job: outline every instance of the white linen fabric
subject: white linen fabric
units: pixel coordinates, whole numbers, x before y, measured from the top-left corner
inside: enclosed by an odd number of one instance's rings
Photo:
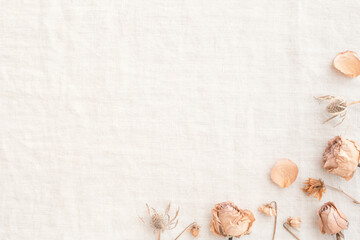
[[[181,209],[177,228],[162,235],[162,239],[173,239],[187,225],[195,220],[201,225],[200,239],[221,239],[210,232],[211,209],[216,203],[229,200],[240,207],[253,211],[256,219],[251,234],[240,239],[271,239],[274,220],[257,212],[258,205],[275,200],[279,206],[279,222],[276,239],[292,239],[281,225],[290,216],[300,216],[304,222],[301,231],[297,233],[301,239],[335,239],[328,235],[322,235],[317,226],[317,211],[324,202],[331,201],[348,216],[350,224],[345,234],[347,239],[360,239],[359,207],[339,193],[328,190],[321,201],[305,195],[300,189],[304,180],[309,177],[322,178],[327,183],[339,187],[360,199],[360,171],[349,182],[328,173],[321,167],[322,154],[330,138],[342,134],[355,141],[360,141],[359,106],[351,106],[348,121],[334,129],[335,122],[321,125],[326,118],[323,106],[314,101],[313,96],[330,94],[342,96],[350,101],[359,100],[360,79],[347,79],[331,67],[332,58],[339,52],[349,50],[360,52],[360,2],[356,0],[337,1],[261,0],[88,0],[2,0],[0,6],[0,222],[0,239],[12,240],[129,239],[157,239],[150,227],[142,224],[137,216],[146,216],[145,202],[159,210],[165,209],[168,202]],[[281,158],[290,158],[299,166],[299,177],[288,189],[282,189],[271,182],[269,172],[274,163]],[[187,232],[181,239],[193,239]]]

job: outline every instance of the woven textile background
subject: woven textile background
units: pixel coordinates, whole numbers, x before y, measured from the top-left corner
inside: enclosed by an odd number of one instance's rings
[[[329,94],[342,96],[349,100],[360,100],[360,79],[347,79],[331,67],[332,58],[339,52],[349,50],[360,52],[360,2],[356,0],[334,1],[264,0],[17,0],[0,0],[0,240],[115,240],[156,239],[151,229],[140,222],[137,216],[146,216],[145,203],[161,210],[171,201],[174,207],[181,206],[178,228],[163,234],[162,240],[173,239],[187,225],[195,220],[202,226],[199,240],[220,240],[209,231],[212,207],[218,202],[230,200],[240,207],[253,210],[256,220],[251,234],[240,239],[271,239],[273,220],[258,213],[257,206],[275,199],[279,205],[279,222],[277,239],[292,239],[281,226],[288,216],[302,216],[303,225],[299,235],[301,239],[334,239],[321,234],[317,226],[317,211],[324,202],[333,201],[348,217],[350,225],[345,233],[346,239],[360,239],[360,208],[339,193],[329,190],[321,201],[306,196],[300,189],[304,180],[309,177],[322,178],[329,184],[338,186],[360,199],[360,172],[349,182],[328,173],[321,167],[322,153],[329,139],[340,134],[360,143],[360,109],[356,105],[350,109],[348,121],[334,129],[334,123],[320,124],[326,117],[323,107],[313,100],[313,96]],[[274,162],[285,157],[296,162],[300,170],[297,181],[287,189],[281,189],[271,182],[269,174]],[[188,232],[182,239],[192,239]]]

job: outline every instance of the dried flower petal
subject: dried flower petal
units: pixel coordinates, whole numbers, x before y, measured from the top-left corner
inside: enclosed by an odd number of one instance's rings
[[[346,76],[349,77],[354,78],[360,75],[360,61],[355,52],[349,51],[344,51],[346,52],[339,53],[335,58],[333,62],[333,66],[342,73]]]
[[[297,229],[299,229],[301,227],[302,221],[300,217],[289,217],[287,220],[287,224],[291,227]]]
[[[298,173],[298,168],[296,164],[292,161],[289,159],[280,159],[274,166],[271,171],[271,177],[272,181],[278,185],[283,188],[285,188],[289,186],[296,180]]]
[[[319,202],[321,199],[323,194],[325,193],[326,189],[324,182],[320,179],[316,179],[310,178],[304,182],[305,185],[303,189],[304,192],[308,193],[308,196],[314,194],[314,197],[319,199]]]
[[[195,223],[196,224],[193,224],[191,228],[189,230],[191,234],[195,237],[197,237],[199,235],[200,231],[200,226]]]
[[[276,216],[277,213],[276,212],[275,208],[270,204],[263,204],[265,205],[261,205],[258,209],[258,210],[266,215],[271,216]]]

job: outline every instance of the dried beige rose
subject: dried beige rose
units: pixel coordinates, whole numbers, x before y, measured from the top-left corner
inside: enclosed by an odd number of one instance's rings
[[[222,236],[231,238],[234,237],[238,237],[249,234],[252,226],[255,220],[254,216],[252,212],[248,210],[244,210],[240,209],[230,201],[221,203],[216,204],[212,211],[212,215],[211,226],[210,230],[217,236]]]
[[[291,227],[297,229],[299,229],[301,227],[302,221],[300,217],[289,217],[287,220],[287,224]]]
[[[336,136],[328,142],[328,145],[323,155],[323,166],[329,173],[336,174],[342,177],[348,181],[352,178],[358,166],[360,158],[360,149],[358,145],[353,141],[352,141],[340,136]]]
[[[336,207],[333,202],[327,202],[322,206],[318,212],[319,220],[319,227],[322,233],[325,234],[325,233],[332,234],[342,235],[341,231],[348,228],[348,222],[346,216],[339,210]]]
[[[285,188],[289,186],[296,180],[298,173],[298,168],[296,164],[292,161],[289,159],[280,159],[274,166],[271,171],[271,177],[272,181],[278,185],[283,188]]]
[[[338,54],[335,58],[333,62],[333,66],[339,71],[348,77],[354,78],[360,75],[360,61],[355,52],[350,51],[346,51]]]

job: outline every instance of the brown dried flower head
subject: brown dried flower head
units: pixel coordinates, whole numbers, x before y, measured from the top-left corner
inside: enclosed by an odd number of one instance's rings
[[[348,77],[354,78],[360,75],[360,61],[355,52],[350,51],[346,51],[338,54],[335,58],[333,62],[333,66],[339,71]]]
[[[304,188],[302,188],[304,192],[308,193],[308,196],[314,194],[314,197],[319,199],[319,202],[326,190],[326,189],[324,182],[320,179],[316,179],[310,178],[303,183],[305,184]]]
[[[277,215],[276,210],[272,205],[273,204],[269,203],[267,204],[262,205],[258,208],[259,212],[265,213],[263,214],[270,216],[275,216]]]
[[[302,221],[300,217],[290,217],[288,218],[286,223],[291,227],[297,229],[299,229],[301,227]]]
[[[245,210],[240,209],[230,201],[216,204],[212,211],[211,230],[214,234],[218,236],[231,237],[238,237],[249,234],[252,226],[255,220],[253,213],[250,211],[245,209]]]
[[[200,226],[198,224],[194,223],[189,230],[191,234],[195,237],[197,237],[199,235],[200,231]]]
[[[333,174],[336,174],[342,177],[348,181],[352,178],[358,166],[360,159],[360,148],[355,142],[340,136],[336,136],[328,142],[328,145],[323,155],[323,159],[322,163],[324,168],[329,172]]]
[[[319,220],[319,227],[322,233],[325,234],[325,233],[332,234],[338,234],[343,230],[348,228],[348,222],[346,216],[331,202],[327,202],[320,208],[318,212]]]

